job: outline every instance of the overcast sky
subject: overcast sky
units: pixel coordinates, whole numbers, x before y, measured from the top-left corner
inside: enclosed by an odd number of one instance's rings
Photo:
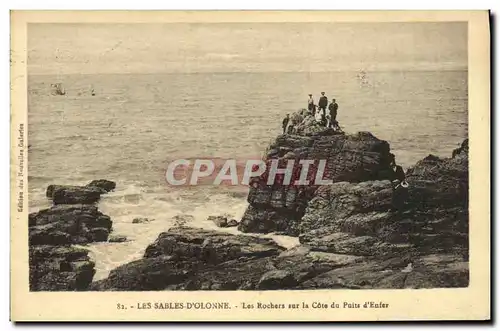
[[[113,73],[198,72],[246,72],[299,71],[374,70],[408,69],[412,70],[463,69],[467,67],[467,23],[452,23],[217,23],[189,24],[183,23],[161,24],[30,24],[28,31],[28,66],[30,74]]]

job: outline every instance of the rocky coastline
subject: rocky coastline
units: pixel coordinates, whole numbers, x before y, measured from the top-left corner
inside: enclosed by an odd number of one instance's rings
[[[82,187],[50,185],[46,194],[54,203],[53,207],[30,215],[30,289],[41,291],[71,290],[110,291],[188,290],[244,290],[343,289],[467,287],[469,282],[468,249],[468,139],[446,158],[429,155],[407,170],[403,186],[395,170],[389,143],[366,132],[350,134],[336,132],[306,118],[293,134],[279,135],[266,151],[265,161],[299,159],[326,160],[324,178],[333,180],[333,184],[316,186],[267,185],[264,174],[251,179],[246,212],[240,221],[215,216],[210,219],[219,227],[236,226],[242,233],[238,235],[180,225],[159,234],[156,240],[147,247],[142,258],[115,268],[107,278],[93,282],[94,265],[83,248],[73,246],[99,241],[107,241],[112,228],[112,220],[99,212],[96,205],[101,195],[115,188],[114,182],[99,180]],[[300,245],[286,250],[269,238],[262,238],[263,233],[282,233],[299,238]]]
[[[112,222],[109,216],[102,214],[95,204],[99,199],[101,195],[113,190],[117,184],[107,180],[91,181],[87,186],[50,185],[47,189],[46,195],[53,203],[52,207],[29,214],[29,282],[31,291],[80,291],[88,289],[95,273],[95,264],[88,255],[89,251],[79,246],[94,242],[107,241],[112,228]]]

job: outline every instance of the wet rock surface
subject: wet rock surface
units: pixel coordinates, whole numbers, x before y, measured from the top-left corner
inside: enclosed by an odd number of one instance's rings
[[[112,222],[109,216],[102,214],[95,205],[57,205],[50,208],[41,210],[29,215],[29,230],[30,240],[38,241],[43,240],[47,241],[57,235],[62,233],[67,235],[69,243],[78,244],[83,244],[98,241],[106,241],[112,226]],[[47,235],[45,239],[40,238],[43,235]]]
[[[106,192],[110,192],[114,190],[116,188],[116,184],[115,182],[104,179],[100,179],[98,180],[94,180],[85,186],[94,188],[95,187],[99,188]]]
[[[95,273],[94,262],[90,260],[87,250],[67,245],[30,245],[29,252],[29,269],[30,291],[79,291],[86,290],[91,282]]]
[[[102,195],[111,191],[116,187],[116,183],[108,180],[101,179],[92,181],[85,186],[63,185],[49,185],[46,191],[46,196],[55,204],[93,204],[99,201]]]
[[[224,228],[230,227],[234,227],[238,226],[239,222],[237,220],[233,219],[229,219],[228,217],[224,216],[210,216],[209,215],[208,220],[213,222],[213,223],[219,227]]]
[[[109,236],[108,241],[109,242],[115,243],[119,243],[128,241],[128,238],[126,236],[120,235],[111,235],[113,236]]]
[[[219,271],[228,272],[237,266],[247,268],[243,278],[247,279],[247,273],[252,269],[252,262],[278,255],[285,250],[270,239],[247,236],[239,236],[195,228],[177,227],[160,234],[156,241],[147,247],[143,258],[112,270],[108,278],[94,283],[90,289],[95,290],[157,290],[171,288],[173,285],[177,289],[199,289],[213,286],[208,284],[218,284],[223,287],[229,287],[234,288],[235,284],[241,285],[235,277],[227,275],[226,279],[212,279]],[[206,274],[207,279],[201,274],[203,269]],[[230,286],[227,282],[232,282]]]
[[[133,224],[138,224],[149,223],[154,220],[153,219],[145,218],[134,218],[132,221]]]
[[[97,186],[86,188],[70,186],[52,185],[47,188],[47,196],[52,198],[55,206],[29,214],[29,275],[31,291],[80,291],[88,289],[95,273],[95,264],[88,255],[88,250],[74,245],[83,245],[94,242],[107,241],[109,234],[112,229],[112,222],[110,217],[101,213],[95,205],[89,203],[88,197],[98,197],[104,189]],[[61,197],[65,197],[64,204],[59,204]],[[76,201],[84,202],[82,204],[72,204]]]

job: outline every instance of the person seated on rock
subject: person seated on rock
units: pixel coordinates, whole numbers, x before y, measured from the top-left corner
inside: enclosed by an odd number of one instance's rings
[[[328,99],[325,95],[325,92],[321,92],[321,96],[318,103],[319,110],[322,110],[323,114],[327,115],[326,114],[326,109],[328,105]]]
[[[392,210],[400,211],[405,207],[406,203],[408,200],[408,187],[409,187],[408,183],[404,180],[402,180],[396,179],[392,181],[394,192],[393,190],[392,203]]]
[[[338,107],[338,104],[337,104],[335,99],[332,99],[332,101],[328,107],[330,116],[332,120],[336,120]]]
[[[402,182],[404,181],[406,177],[405,173],[403,169],[400,165],[396,165],[395,162],[392,167],[394,172],[394,178],[399,181]]]
[[[294,126],[295,125],[291,124],[289,126],[288,124],[287,132],[285,133],[289,134],[293,134],[294,132]]]
[[[389,166],[392,168],[396,165],[395,160],[395,155],[392,153],[390,153],[389,156]]]
[[[283,134],[285,134],[286,133],[286,129],[290,120],[289,114],[287,114],[285,118],[284,118],[282,122]]]
[[[308,109],[314,116],[316,105],[315,107],[313,96],[312,98],[312,94],[309,94],[308,105]]]

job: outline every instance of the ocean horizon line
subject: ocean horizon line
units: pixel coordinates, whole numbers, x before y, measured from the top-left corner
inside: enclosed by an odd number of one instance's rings
[[[91,73],[74,72],[70,73],[30,73],[28,69],[27,76],[85,76],[108,75],[158,75],[156,74],[165,75],[201,75],[212,74],[216,75],[225,74],[301,74],[313,74],[336,73],[358,73],[362,72],[369,73],[398,72],[468,72],[468,67],[463,68],[454,68],[432,69],[396,69],[364,70],[366,69],[355,70],[351,69],[347,70],[336,70],[314,71],[194,71],[190,72],[180,71],[136,72],[113,72]]]

